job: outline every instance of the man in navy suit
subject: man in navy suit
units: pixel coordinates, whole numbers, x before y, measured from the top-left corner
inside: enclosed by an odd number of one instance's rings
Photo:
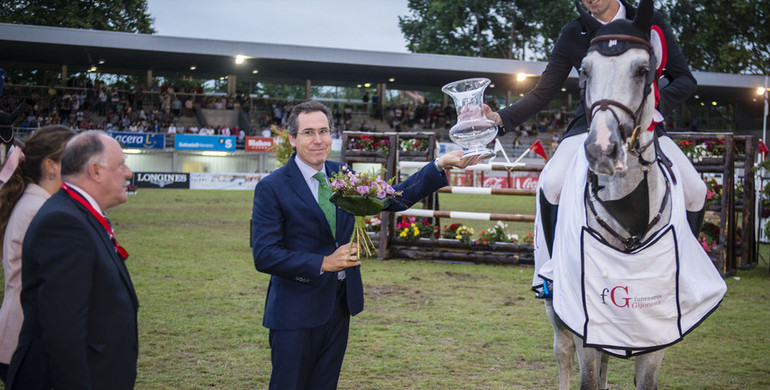
[[[294,107],[288,120],[289,140],[296,152],[286,164],[258,183],[255,190],[252,218],[252,242],[254,262],[257,270],[271,275],[262,325],[270,329],[269,340],[273,368],[270,383],[270,389],[335,389],[346,349],[350,317],[363,311],[363,291],[357,249],[348,242],[354,226],[354,216],[335,207],[336,217],[334,232],[321,208],[318,198],[320,182],[315,176],[321,171],[326,181],[345,164],[327,161],[331,148],[332,113],[325,105],[309,100]],[[477,157],[462,158],[462,150],[444,155],[395,187],[395,191],[404,191],[388,210],[403,210],[440,188],[448,184],[443,168],[450,165],[462,168],[479,162]]]
[[[18,346],[10,362],[8,384],[9,390],[44,389],[85,389],[128,390],[133,388],[136,379],[138,348],[137,329],[138,300],[124,262],[127,254],[114,238],[111,226],[103,211],[127,201],[126,182],[132,175],[120,146],[113,138],[100,131],[90,131],[74,136],[63,151],[61,172],[64,183],[59,191],[46,201],[30,224],[24,239],[22,253],[22,290],[20,295],[24,318]]]

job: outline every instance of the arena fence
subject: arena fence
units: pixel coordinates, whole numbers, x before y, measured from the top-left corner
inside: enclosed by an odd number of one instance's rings
[[[717,245],[709,253],[720,272],[725,275],[734,274],[738,268],[751,267],[757,265],[756,228],[756,202],[754,178],[752,169],[756,156],[756,142],[752,136],[737,136],[731,133],[669,133],[676,142],[687,141],[700,144],[710,140],[723,145],[723,153],[707,156],[694,162],[695,169],[705,178],[714,177],[721,184],[722,193],[718,202],[710,202],[707,207],[706,220],[719,227]],[[533,246],[529,244],[498,243],[481,246],[469,246],[452,239],[435,238],[410,241],[399,238],[395,231],[395,217],[402,215],[429,218],[434,225],[440,226],[440,218],[457,218],[496,221],[534,222],[534,215],[471,212],[440,210],[437,193],[424,201],[425,209],[411,209],[396,213],[383,212],[381,227],[376,240],[379,258],[393,257],[423,259],[438,259],[484,263],[512,264],[531,263]],[[428,132],[408,133],[371,133],[349,132],[343,134],[343,145],[350,145],[349,139],[364,136],[376,139],[387,138],[391,147],[386,151],[342,149],[341,160],[347,163],[363,162],[380,164],[387,170],[386,179],[393,177],[402,169],[420,168],[436,157],[436,149],[431,147],[418,151],[403,152],[399,145],[406,140],[421,139],[434,146],[436,134]],[[508,171],[508,175],[516,171],[541,172],[543,164],[492,163],[473,166],[461,171],[455,170],[448,171],[451,183],[458,181],[456,176],[465,176],[465,183],[476,182],[476,178],[492,171]],[[455,193],[479,195],[514,195],[535,196],[535,189],[465,187],[461,186],[450,186],[442,189],[438,193]]]

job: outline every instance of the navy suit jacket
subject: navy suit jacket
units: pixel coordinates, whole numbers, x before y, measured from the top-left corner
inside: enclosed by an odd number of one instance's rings
[[[257,270],[271,275],[264,311],[263,326],[277,330],[289,330],[316,327],[330,321],[337,287],[337,274],[333,272],[320,273],[323,257],[331,254],[340,246],[348,243],[354,226],[354,216],[336,207],[336,241],[324,215],[295,162],[293,155],[286,164],[263,179],[256,185],[252,216],[252,246],[255,265]],[[397,191],[404,191],[386,210],[393,211],[403,210],[448,184],[445,173],[439,170],[431,163],[393,188]],[[359,266],[345,269],[348,309],[352,316],[363,310],[363,290]],[[324,166],[329,178],[345,164],[327,161]]]
[[[132,389],[136,380],[138,350],[137,319],[138,301],[128,272],[106,230],[86,208],[72,199],[64,190],[60,190],[45,203],[31,222],[24,239],[22,253],[22,281],[21,302],[25,318],[19,338],[19,343],[10,363],[8,381],[10,390],[35,389]]]

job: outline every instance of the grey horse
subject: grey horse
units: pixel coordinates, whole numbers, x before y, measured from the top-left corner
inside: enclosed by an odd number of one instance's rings
[[[604,26],[596,26],[597,33],[581,66],[580,76],[590,128],[583,144],[589,168],[585,204],[587,225],[599,234],[606,244],[621,251],[631,251],[645,243],[669,222],[671,216],[670,187],[665,170],[668,163],[661,152],[654,131],[649,131],[655,109],[653,85],[661,56],[661,37],[650,33],[653,10],[652,1],[642,0],[635,21],[618,20]],[[554,353],[559,367],[560,389],[568,389],[571,367],[576,351],[580,367],[581,389],[604,389],[608,387],[607,374],[609,355],[598,349],[584,346],[584,341],[566,326],[555,312],[552,300],[545,299],[545,307],[554,331]],[[664,354],[663,348],[636,355],[635,381],[637,389],[655,389]]]

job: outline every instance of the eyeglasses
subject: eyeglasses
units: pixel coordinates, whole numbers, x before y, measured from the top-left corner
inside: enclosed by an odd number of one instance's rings
[[[298,131],[298,134],[304,137],[313,137],[317,134],[322,137],[330,136],[330,129],[326,128],[322,128],[317,130],[309,129],[305,129]]]

